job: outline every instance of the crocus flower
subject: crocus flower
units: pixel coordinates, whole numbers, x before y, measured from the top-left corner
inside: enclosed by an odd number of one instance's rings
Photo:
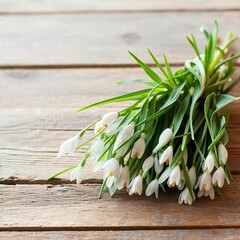
[[[227,161],[228,157],[228,152],[226,148],[223,144],[219,144],[218,147],[218,152],[219,160],[225,165]]]
[[[153,194],[154,192],[157,199],[158,197],[158,190],[159,186],[158,181],[157,179],[153,179],[155,180],[151,181],[146,190],[146,196],[149,196]]]
[[[223,168],[221,167],[219,167],[214,173],[212,177],[212,183],[214,186],[223,187],[224,183],[225,176],[225,172]]]
[[[75,167],[71,173],[70,177],[70,181],[72,181],[76,180],[77,184],[80,184],[82,181],[84,177],[84,169],[81,165],[80,163],[76,168]]]
[[[59,152],[57,156],[58,158],[64,156],[64,155],[68,155],[70,156],[74,154],[76,150],[76,149],[78,146],[80,141],[80,137],[79,134],[78,134],[73,137],[63,142],[61,146],[60,147]]]
[[[161,156],[159,161],[160,165],[166,162],[166,163],[170,164],[172,160],[173,156],[173,147],[171,145],[166,149],[165,149]]]
[[[145,149],[145,140],[146,134],[144,133],[142,133],[140,138],[134,143],[133,148],[131,153],[131,157],[135,159],[139,159],[143,156]]]
[[[156,153],[157,152],[163,147],[172,139],[173,135],[172,129],[168,128],[164,130],[160,136],[159,139],[157,146],[154,148],[153,153]]]
[[[133,181],[131,185],[131,188],[129,192],[129,195],[136,194],[140,195],[142,194],[143,184],[143,179],[141,175],[138,175],[137,177],[132,180]]]

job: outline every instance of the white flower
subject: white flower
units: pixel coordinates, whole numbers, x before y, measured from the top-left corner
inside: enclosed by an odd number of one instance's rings
[[[160,136],[159,139],[157,146],[154,148],[153,153],[156,153],[157,152],[164,146],[172,139],[173,135],[172,129],[168,128],[164,130]]]
[[[204,189],[205,190],[200,190],[197,195],[199,198],[203,196],[203,195],[206,196],[210,196],[210,199],[213,200],[215,196],[215,194],[213,186],[211,184],[210,189],[211,190],[207,191]]]
[[[160,174],[160,173],[162,170],[164,166],[164,164],[159,165],[161,164],[159,164],[159,159],[157,154],[154,158],[154,168],[157,175]]]
[[[70,177],[70,181],[72,181],[76,180],[77,184],[80,184],[82,181],[84,177],[84,169],[81,165],[80,163],[76,168],[75,167],[71,173]]]
[[[125,187],[128,188],[130,180],[130,174],[128,166],[123,167],[122,169],[122,166],[120,172],[120,176],[116,183],[117,189],[120,190]]]
[[[195,166],[192,166],[188,171],[189,178],[191,183],[192,187],[194,187],[196,180],[196,170]]]
[[[78,147],[80,140],[79,134],[78,134],[73,137],[63,142],[61,146],[60,145],[60,149],[59,152],[57,156],[58,158],[64,156],[64,155],[68,155],[70,156],[74,154],[77,147]]]
[[[169,166],[167,169],[166,167],[166,169],[161,175],[159,179],[159,184],[163,183],[170,175],[170,174],[172,170]]]
[[[146,196],[149,196],[153,194],[154,192],[157,199],[158,197],[158,190],[159,186],[158,181],[157,179],[153,179],[155,180],[151,181],[146,190]]]
[[[123,118],[121,117],[119,118],[112,124],[105,129],[105,133],[109,136],[111,136],[115,134],[121,130],[125,125],[124,124],[126,123],[123,123],[120,125],[121,121],[122,122]]]
[[[144,172],[147,172],[151,167],[152,169],[153,163],[154,165],[154,160],[153,156],[149,156],[143,163],[142,168]]]
[[[135,159],[137,159],[135,158],[139,159],[143,156],[145,149],[145,140],[146,134],[144,133],[142,133],[140,138],[134,143],[133,148],[131,153],[131,157]]]
[[[106,114],[105,114],[100,121],[97,122],[95,126],[95,130],[94,131],[96,135],[98,133],[105,128],[108,128],[110,126],[116,121],[118,117],[118,113],[116,112],[111,112]]]
[[[138,175],[137,177],[132,180],[131,188],[129,192],[129,195],[136,194],[140,195],[142,194],[143,184],[143,179],[141,175]]]
[[[111,125],[115,122],[118,117],[118,112],[112,112],[105,114],[102,118],[100,122],[102,126],[107,127]]]
[[[219,167],[214,173],[212,177],[212,183],[214,186],[223,187],[225,178],[225,172],[223,168],[221,167]]]
[[[169,187],[174,187],[175,185],[179,185],[180,180],[181,176],[181,171],[179,166],[177,166],[173,168],[169,176],[168,182],[167,183]]]
[[[131,123],[123,128],[119,133],[117,137],[116,142],[120,143],[126,141],[131,138],[134,132],[135,124],[133,121],[132,123]]]
[[[201,191],[203,190],[210,191],[212,184],[211,177],[210,173],[206,172],[205,172],[200,176],[199,181],[199,190]]]
[[[188,188],[186,186],[185,188],[181,193],[178,199],[178,203],[181,204],[184,202],[186,204],[192,205],[192,204],[196,197],[195,196],[194,194],[193,199],[190,193]]]
[[[215,163],[215,158],[213,154],[213,153],[210,152],[207,156],[203,164],[203,171],[205,171],[211,173],[214,167]]]
[[[218,147],[218,152],[219,160],[225,165],[227,161],[228,157],[228,152],[226,148],[223,144],[219,144]]]
[[[102,161],[98,161],[92,164],[93,170],[93,172],[97,172],[101,170],[103,165],[105,164],[106,160],[100,160]]]
[[[89,150],[89,151],[91,158],[95,160],[96,159],[97,161],[99,157],[103,154],[104,150],[104,143],[103,139],[99,138],[96,142],[92,144]]]
[[[107,187],[110,188],[111,188],[114,183],[115,183],[117,179],[113,176],[109,176],[111,177],[108,177],[106,184]]]
[[[170,164],[172,160],[173,156],[173,147],[171,145],[166,149],[165,149],[161,156],[159,161],[160,165],[166,162],[166,163]]]
[[[180,180],[178,185],[177,186],[178,189],[181,190],[184,188],[186,181],[185,182],[185,177],[182,169],[181,171]]]
[[[118,161],[114,158],[111,159],[106,161],[102,167],[104,170],[104,178],[114,176],[116,178],[118,178],[120,173],[120,166]]]

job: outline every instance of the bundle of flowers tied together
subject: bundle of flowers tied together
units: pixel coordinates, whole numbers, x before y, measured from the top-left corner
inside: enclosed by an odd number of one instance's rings
[[[70,180],[75,180],[79,183],[84,179],[84,166],[88,160],[92,161],[93,171],[103,170],[103,181],[100,193],[100,197],[106,188],[112,197],[116,191],[125,188],[129,194],[142,194],[145,182],[147,196],[154,194],[158,197],[159,189],[166,191],[166,187],[176,189],[176,195],[179,203],[192,204],[197,197],[208,196],[213,199],[226,182],[234,181],[228,166],[228,153],[226,147],[228,136],[226,128],[230,113],[222,114],[221,109],[239,98],[227,94],[240,80],[233,81],[231,77],[235,70],[232,60],[237,59],[240,55],[228,55],[229,46],[237,39],[232,34],[228,35],[225,41],[221,45],[218,35],[218,27],[215,21],[213,32],[209,32],[206,28],[200,28],[206,38],[206,44],[202,55],[192,34],[187,39],[196,54],[196,59],[186,61],[184,66],[173,73],[164,54],[164,66],[161,66],[152,53],[148,51],[160,73],[159,74],[144,63],[130,51],[131,55],[148,76],[148,80],[137,80],[147,84],[148,88],[92,104],[79,110],[82,111],[94,107],[115,102],[132,101],[132,105],[118,112],[111,112],[91,123],[72,138],[66,141],[61,145],[58,156],[71,155],[77,150],[84,146],[89,147],[80,162],[54,175],[50,179],[54,178],[64,172],[71,170]],[[83,136],[93,125],[95,128],[93,136],[82,142]]]

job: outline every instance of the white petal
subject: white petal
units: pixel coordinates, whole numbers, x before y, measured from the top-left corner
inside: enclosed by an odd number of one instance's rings
[[[106,114],[102,117],[101,121],[101,125],[104,125],[102,126],[107,127],[111,125],[115,122],[118,117],[118,112],[111,112]]]
[[[66,155],[66,154],[70,156],[74,154],[76,149],[79,144],[80,140],[79,134],[78,134],[73,137],[69,139],[62,143],[62,146],[61,144],[60,149],[57,157],[59,158],[60,157]]]
[[[173,135],[172,129],[168,128],[164,130],[160,136],[159,139],[157,146],[154,148],[153,153],[156,153],[157,152],[163,147],[172,139]]]
[[[143,163],[142,168],[144,172],[147,172],[151,167],[152,169],[153,163],[154,165],[154,160],[153,156],[149,156]]]
[[[215,163],[215,158],[213,154],[213,153],[210,152],[206,158],[203,165],[203,171],[207,171],[207,172],[211,173],[214,167]]]
[[[166,169],[161,175],[159,179],[159,184],[163,183],[170,175],[170,174],[172,170],[172,169],[168,167],[167,169],[166,167]]]
[[[173,157],[173,147],[171,145],[165,150],[163,151],[165,152],[163,152],[159,161],[160,165],[164,163],[168,160],[170,165],[171,162]]]
[[[141,137],[134,143],[133,148],[131,153],[131,157],[135,159],[135,158],[139,159],[143,156],[145,149],[145,137],[143,137],[145,136]]]
[[[227,161],[228,157],[228,152],[226,148],[223,144],[219,144],[218,149],[219,160],[225,165]]]

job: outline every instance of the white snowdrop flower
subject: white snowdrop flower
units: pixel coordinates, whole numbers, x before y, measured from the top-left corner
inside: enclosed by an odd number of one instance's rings
[[[179,185],[180,180],[181,176],[181,171],[179,166],[177,166],[173,168],[169,176],[168,182],[167,183],[169,187],[174,187],[175,185]]]
[[[120,124],[123,119],[122,117],[119,117],[116,121],[105,129],[105,133],[109,136],[111,136],[115,134],[121,130],[124,126],[127,126],[124,123],[120,125]]]
[[[213,187],[212,184],[209,191],[203,190],[199,190],[199,193],[198,191],[197,195],[199,198],[203,196],[207,197],[208,195],[212,201],[215,197],[215,192]]]
[[[225,165],[227,161],[228,157],[228,152],[226,148],[223,144],[219,144],[218,147],[218,152],[219,160]]]
[[[61,145],[57,156],[58,158],[64,156],[64,155],[68,155],[70,156],[74,154],[80,142],[80,138],[79,134],[78,134],[73,137],[63,142],[62,145]]]
[[[206,172],[205,172],[201,175],[200,179],[201,178],[199,181],[199,188],[200,192],[202,190],[210,191],[212,184],[211,177],[210,173]]]
[[[129,151],[130,144],[132,143],[128,142],[120,148],[118,149],[116,157],[117,158],[123,157],[126,153],[128,149]]]
[[[215,158],[212,152],[210,152],[207,156],[203,164],[203,171],[211,173],[214,167],[215,163]]]
[[[99,157],[103,154],[104,150],[104,143],[103,139],[99,138],[95,143],[93,143],[89,149],[89,152],[92,159],[96,159],[97,161],[98,157]]]
[[[166,167],[166,169],[161,175],[159,179],[159,184],[163,183],[166,179],[168,179],[172,170],[169,166],[167,169]]]
[[[150,182],[150,183],[146,189],[146,196],[149,196],[153,194],[154,192],[157,199],[158,197],[158,190],[159,186],[158,181],[159,180],[155,179],[154,180]]]
[[[185,165],[187,164],[188,156],[188,152],[186,147],[183,154],[183,158]]]
[[[194,194],[193,197],[191,195],[188,188],[186,186],[185,188],[181,193],[178,199],[178,203],[180,204],[184,203],[189,205],[193,205],[192,204],[194,201],[196,197],[195,196]]]
[[[195,166],[192,166],[188,171],[189,178],[191,183],[192,187],[194,187],[196,180],[196,170]]]
[[[114,158],[113,158],[109,160],[108,160],[104,163],[102,167],[104,170],[104,178],[114,176],[116,178],[118,178],[120,173],[120,166],[118,161]]]
[[[129,195],[136,194],[140,195],[142,194],[143,184],[143,179],[141,175],[138,175],[137,177],[133,179],[132,185],[130,191],[129,190]]]
[[[130,174],[129,167],[127,166],[123,167],[122,169],[122,166],[120,172],[120,176],[116,183],[117,189],[120,190],[125,187],[127,188],[129,187],[130,179]]]
[[[112,187],[112,186],[116,181],[117,179],[113,176],[109,176],[111,177],[108,177],[106,184],[106,185],[108,188]]]
[[[119,143],[126,141],[131,138],[134,133],[135,123],[133,122],[123,128],[119,133],[117,137],[116,142],[120,142]]]
[[[154,148],[153,153],[156,153],[157,152],[163,147],[172,139],[173,135],[172,129],[168,128],[164,130],[161,134],[159,138],[159,140],[157,146]]]
[[[111,112],[106,114],[102,117],[102,118],[100,122],[102,126],[106,127],[105,128],[111,125],[115,122],[118,117],[118,112]]]
[[[221,167],[219,167],[214,173],[212,177],[212,183],[214,186],[223,187],[225,178],[225,172],[223,168]]]
[[[164,164],[161,164],[160,166],[159,162],[159,158],[157,154],[154,158],[154,168],[157,175],[160,174],[161,171],[163,170]]]
[[[172,160],[173,156],[173,147],[171,145],[166,149],[165,149],[161,156],[159,161],[160,165],[166,162],[168,164],[170,164]]]
[[[143,156],[145,149],[145,142],[146,134],[144,133],[142,133],[140,138],[134,143],[133,148],[131,153],[131,157],[135,159],[139,159]]]
[[[179,184],[177,186],[178,190],[182,190],[184,188],[186,181],[185,182],[185,177],[182,169],[181,171]]]
[[[96,122],[95,126],[94,131],[95,134],[99,133],[103,128],[103,124],[102,126],[101,121],[97,121],[99,122]]]
[[[104,165],[107,160],[105,159],[106,160],[97,161],[93,162],[92,166],[93,170],[93,172],[97,172],[101,170],[102,170],[102,166]]]
[[[70,181],[72,181],[76,180],[76,183],[79,184],[81,183],[84,177],[84,169],[81,165],[80,163],[76,168],[74,168],[70,175]]]
[[[151,167],[152,169],[153,163],[154,165],[154,160],[153,156],[149,156],[148,159],[147,157],[143,163],[142,168],[144,172],[147,172]]]

